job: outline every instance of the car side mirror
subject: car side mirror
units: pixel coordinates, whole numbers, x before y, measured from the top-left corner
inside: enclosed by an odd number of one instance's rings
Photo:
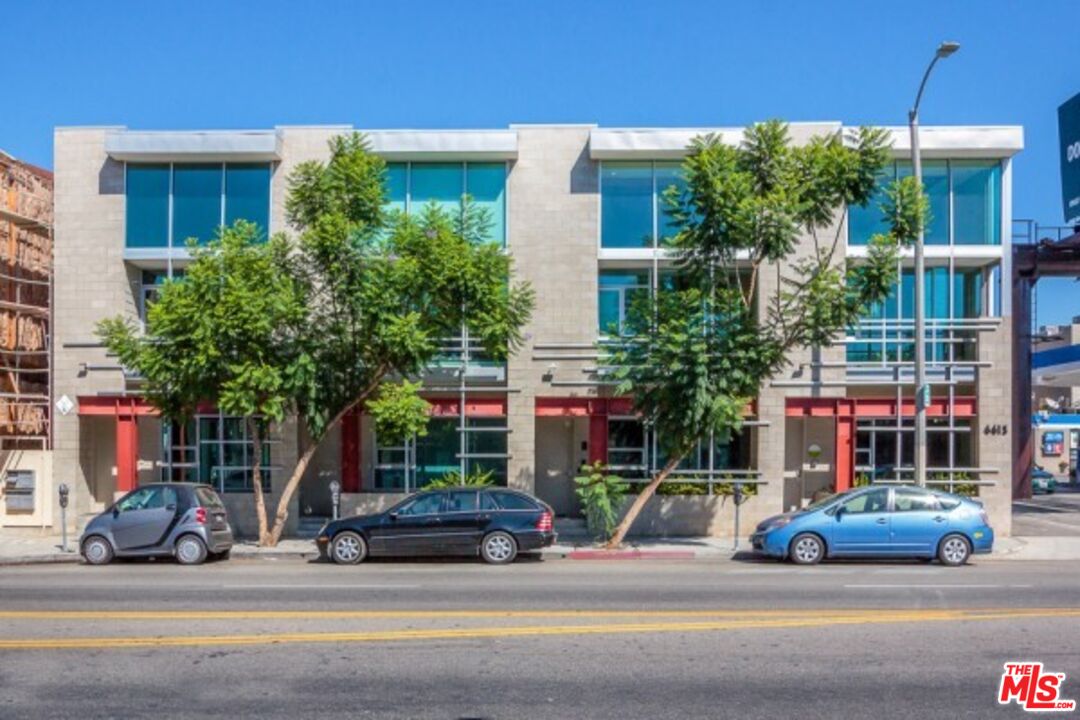
[[[111,510],[113,518],[117,518],[120,512],[118,507],[114,506]]]
[[[392,512],[388,514],[390,519],[396,521],[400,515],[396,512]]]
[[[838,521],[845,511],[842,505],[835,508],[832,513]]]

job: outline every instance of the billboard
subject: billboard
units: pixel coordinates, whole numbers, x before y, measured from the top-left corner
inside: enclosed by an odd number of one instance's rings
[[[1061,163],[1062,193],[1065,224],[1080,222],[1080,95],[1079,93],[1059,107],[1058,111]]]

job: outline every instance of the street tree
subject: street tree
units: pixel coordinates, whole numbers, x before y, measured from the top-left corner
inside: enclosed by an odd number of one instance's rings
[[[845,206],[869,204],[890,154],[885,131],[868,128],[816,137],[804,145],[793,145],[786,124],[771,120],[748,128],[740,145],[734,147],[712,134],[694,138],[683,166],[685,185],[666,188],[663,202],[677,232],[671,240],[679,280],[635,301],[630,311],[624,337],[609,350],[606,362],[612,369],[619,394],[630,395],[637,415],[655,430],[665,463],[632,503],[607,545],[618,547],[651,496],[702,440],[741,427],[745,410],[766,380],[783,370],[795,348],[829,346],[874,303],[885,299],[895,279],[900,248],[913,242],[928,217],[926,198],[912,177],[890,185],[882,204],[890,229],[871,238],[865,260],[847,265],[839,247],[844,236]]]
[[[164,421],[184,428],[200,405],[211,404],[227,414],[244,417],[253,446],[252,480],[260,544],[268,543],[269,535],[262,474],[263,444],[272,423],[280,423],[292,406],[291,370],[297,359],[298,342],[305,318],[306,290],[288,269],[289,246],[283,235],[266,242],[258,226],[239,220],[206,246],[188,245],[193,260],[182,280],[169,280],[160,287],[157,300],[149,306],[145,334],[127,318],[110,318],[99,324],[98,333],[124,366],[140,374],[147,399],[158,408]]]

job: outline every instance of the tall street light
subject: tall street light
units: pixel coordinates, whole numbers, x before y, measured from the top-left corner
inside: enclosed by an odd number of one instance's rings
[[[927,409],[931,396],[926,376],[925,291],[924,227],[920,222],[915,248],[915,277],[914,282],[915,304],[915,373],[916,377],[915,452],[915,483],[920,486],[926,486],[927,428]],[[938,60],[949,57],[959,49],[959,43],[946,41],[941,43],[926,70],[920,84],[913,108],[909,112],[909,122],[912,162],[917,186],[922,189],[922,173],[919,143],[918,111],[921,99],[930,74]]]

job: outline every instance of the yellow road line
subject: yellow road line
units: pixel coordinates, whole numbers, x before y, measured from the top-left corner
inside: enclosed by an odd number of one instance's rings
[[[829,608],[823,609],[759,610],[702,609],[694,610],[391,610],[274,611],[218,610],[84,611],[50,610],[0,611],[0,619],[7,620],[209,620],[374,619],[487,619],[510,618],[634,618],[647,617],[680,618],[720,617],[742,618],[798,617],[865,616],[878,617],[892,613],[913,611],[898,611],[885,608],[862,608],[846,609]],[[1080,612],[1080,608],[968,608],[947,610],[951,612],[1007,612],[1019,615],[1030,613],[1042,614]],[[920,610],[914,612],[938,612],[934,610]]]
[[[694,632],[774,628],[824,627],[842,625],[862,625],[916,622],[965,622],[1038,617],[1080,616],[1080,609],[1021,611],[955,611],[951,610],[887,612],[877,617],[863,615],[847,616],[735,620],[704,622],[611,624],[419,629],[380,631],[189,636],[161,636],[0,639],[0,650],[71,649],[113,649],[151,647],[180,647],[331,643],[353,643],[422,640],[451,640],[551,636],[606,635],[640,633]]]

